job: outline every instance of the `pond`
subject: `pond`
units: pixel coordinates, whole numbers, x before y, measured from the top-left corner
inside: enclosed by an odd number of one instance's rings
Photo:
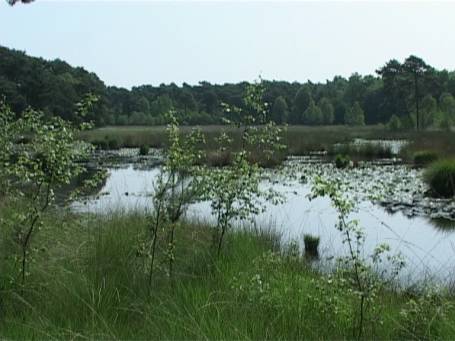
[[[267,211],[256,218],[256,226],[260,228],[273,228],[281,234],[284,243],[294,241],[303,246],[303,234],[310,234],[319,236],[321,240],[320,245],[321,261],[329,260],[346,252],[346,246],[342,244],[340,233],[335,227],[338,215],[327,198],[308,199],[312,186],[312,176],[317,175],[344,182],[349,190],[349,196],[358,201],[358,208],[351,218],[359,220],[366,233],[364,255],[370,255],[377,245],[384,242],[389,244],[394,253],[400,252],[405,258],[406,266],[401,275],[401,280],[407,283],[428,280],[451,284],[455,271],[455,202],[450,200],[433,200],[425,197],[426,186],[421,179],[422,171],[394,162],[366,162],[355,168],[344,170],[337,169],[330,163],[309,157],[306,158],[290,158],[280,170],[270,171],[262,186],[271,186],[284,195],[287,201],[278,205],[267,204]],[[125,164],[120,167],[109,168],[109,176],[105,185],[97,196],[73,204],[74,209],[86,212],[104,213],[114,210],[139,210],[150,209],[154,182],[159,172],[159,167],[140,167],[136,164]],[[193,219],[213,220],[208,201],[191,205],[187,218]]]

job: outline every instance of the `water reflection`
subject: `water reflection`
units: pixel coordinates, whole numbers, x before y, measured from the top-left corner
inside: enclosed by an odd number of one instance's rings
[[[400,211],[389,213],[382,207],[363,200],[352,218],[359,219],[366,233],[365,255],[371,254],[377,244],[385,242],[390,245],[391,249],[404,255],[407,264],[402,277],[411,282],[428,278],[440,281],[450,281],[455,269],[455,222],[450,222],[419,217],[410,218]],[[311,189],[311,184],[295,181],[287,184],[276,183],[263,185],[271,186],[285,194],[286,202],[277,206],[267,203],[267,211],[256,218],[257,226],[272,227],[282,233],[284,243],[295,239],[303,248],[303,234],[309,234],[320,237],[320,249],[321,259],[328,259],[344,254],[346,249],[339,233],[334,227],[337,220],[337,214],[327,198],[307,199]],[[74,208],[81,211],[101,213],[117,209],[128,210],[150,210],[154,182],[159,172],[158,168],[143,170],[129,166],[125,168],[111,169],[106,184],[96,198],[88,200],[84,203],[75,203]],[[213,221],[208,201],[191,205],[188,217]]]
[[[451,233],[455,232],[455,221],[447,219],[441,218],[431,218],[433,219],[429,219],[429,223],[437,229],[438,229],[444,232]]]

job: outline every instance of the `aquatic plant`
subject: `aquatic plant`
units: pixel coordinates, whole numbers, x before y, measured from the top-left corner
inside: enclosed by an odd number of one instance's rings
[[[141,145],[139,149],[139,155],[144,156],[148,155],[150,149],[148,145]]]
[[[350,159],[349,156],[340,154],[337,154],[335,158],[335,164],[337,168],[342,169],[346,168],[348,167],[350,163]]]
[[[449,198],[455,196],[455,159],[442,159],[444,160],[437,161],[429,166],[425,172],[424,178],[430,189],[432,195],[437,196]]]

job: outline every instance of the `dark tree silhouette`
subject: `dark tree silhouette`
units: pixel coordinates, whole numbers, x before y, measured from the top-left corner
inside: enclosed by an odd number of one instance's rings
[[[9,3],[8,4],[12,6],[13,5],[14,5],[19,2],[22,3],[29,3],[35,1],[33,0],[5,0]]]
[[[238,121],[239,112],[235,110],[225,110],[224,104],[246,110],[242,96],[247,82],[218,84],[203,82],[197,85],[181,84],[140,85],[129,89],[106,85],[96,74],[79,67],[74,67],[61,60],[48,60],[29,56],[25,53],[0,46],[0,97],[18,114],[30,106],[49,116],[57,115],[67,120],[74,120],[75,103],[80,102],[88,92],[97,95],[99,100],[86,118],[99,126],[108,125],[162,125],[167,123],[167,114],[172,108],[181,123],[187,125],[200,125],[223,124],[227,120]],[[324,83],[272,81],[264,81],[265,89],[264,100],[271,105],[268,113],[276,123],[305,124],[344,124],[346,116],[351,123],[353,105],[356,118],[361,116],[365,119],[353,119],[354,124],[367,124],[388,123],[393,114],[408,128],[417,120],[421,130],[435,120],[423,121],[422,100],[428,95],[440,100],[441,95],[455,97],[455,71],[438,71],[427,65],[419,58],[411,56],[404,63],[394,60],[389,61],[378,72],[379,77],[354,74],[347,79],[338,75]],[[450,99],[445,99],[442,108],[452,108]],[[14,0],[22,2],[32,0]]]
[[[403,64],[403,70],[408,73],[412,77],[413,81],[414,93],[415,111],[416,115],[416,127],[418,131],[422,124],[420,114],[420,104],[421,96],[419,84],[420,79],[429,71],[430,71],[431,67],[425,63],[422,59],[412,55],[407,58]]]

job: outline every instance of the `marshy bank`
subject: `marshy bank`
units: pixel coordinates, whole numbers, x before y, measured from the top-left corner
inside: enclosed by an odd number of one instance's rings
[[[287,126],[283,133],[283,141],[286,146],[285,154],[301,156],[315,151],[324,152],[332,151],[335,144],[349,144],[356,140],[374,140],[378,141],[391,140],[405,141],[409,142],[400,153],[400,157],[411,162],[414,153],[423,150],[429,150],[434,151],[444,156],[455,156],[455,131],[418,131],[408,130],[392,131],[383,125],[354,127],[344,126]],[[167,145],[166,126],[145,127],[141,126],[133,127],[111,126],[82,133],[82,138],[104,148],[112,149],[123,148],[138,148],[144,145],[154,148],[162,148]],[[239,129],[229,126],[221,126],[200,126],[201,131],[205,134],[208,143],[203,148],[215,149],[217,145],[214,141],[223,130],[233,139],[233,150],[237,149],[241,146]],[[184,125],[181,129],[183,134],[187,134],[193,127]],[[365,153],[379,154],[371,149]]]

